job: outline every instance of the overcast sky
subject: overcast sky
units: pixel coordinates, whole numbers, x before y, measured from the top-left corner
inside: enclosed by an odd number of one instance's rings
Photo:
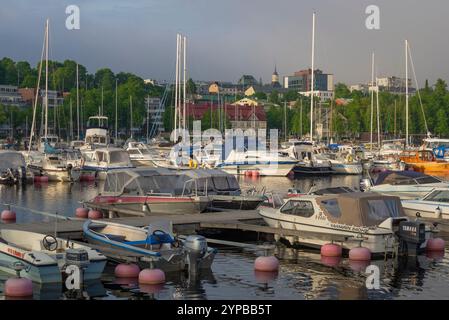
[[[110,67],[114,72],[127,71],[135,73],[145,78],[168,80],[173,78],[175,66],[176,32],[184,33],[188,38],[188,74],[196,80],[208,80],[237,81],[241,74],[251,74],[268,82],[276,62],[281,77],[310,66],[312,12],[316,10],[317,16],[315,67],[334,74],[336,82],[342,81],[349,84],[368,81],[371,76],[371,52],[376,51],[378,76],[389,75],[405,76],[404,39],[409,39],[418,80],[422,84],[427,77],[432,84],[438,77],[449,80],[449,0],[316,0],[312,1],[298,0],[52,0],[2,0],[0,14],[0,57],[8,56],[16,60],[26,60],[35,65],[40,57],[46,16],[50,19],[51,58],[58,60],[74,59],[86,66],[91,73],[102,67]],[[79,5],[81,15],[81,29],[69,31],[65,27],[65,7],[71,4]],[[368,30],[365,26],[365,8],[372,4],[380,7],[380,30]]]

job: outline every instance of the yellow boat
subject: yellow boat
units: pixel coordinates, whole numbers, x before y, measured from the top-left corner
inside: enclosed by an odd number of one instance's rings
[[[428,150],[418,150],[414,151],[406,151],[399,156],[400,159],[406,163],[407,167],[410,167],[414,169],[414,171],[425,173],[440,173],[445,172],[449,173],[449,162],[438,160],[435,157],[432,151]]]

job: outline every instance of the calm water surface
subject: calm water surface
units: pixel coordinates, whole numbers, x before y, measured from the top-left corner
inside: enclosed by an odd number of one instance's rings
[[[113,275],[113,266],[108,266],[101,281],[86,284],[83,294],[63,292],[60,286],[44,286],[34,285],[34,299],[45,299],[91,298],[96,299],[449,299],[449,272],[448,247],[445,255],[428,256],[424,255],[405,261],[381,260],[371,262],[380,267],[381,277],[380,290],[368,290],[365,285],[366,277],[364,273],[366,265],[353,263],[346,259],[334,260],[322,259],[319,252],[314,251],[289,249],[281,246],[275,249],[282,265],[278,274],[255,273],[253,269],[254,259],[262,253],[249,250],[226,247],[220,247],[210,272],[203,273],[196,278],[189,278],[183,274],[168,274],[166,285],[139,287],[134,280],[124,281],[117,281]],[[9,187],[0,185],[0,203],[9,203],[37,210],[73,216],[79,201],[94,197],[98,191],[97,184],[81,184],[50,183],[41,185],[29,185],[25,187]],[[318,187],[339,186],[358,186],[359,176],[334,176],[334,177],[290,179],[269,177],[257,179],[241,178],[242,187],[255,186],[258,190],[265,186],[268,191],[285,192],[293,186],[307,192],[313,184]],[[17,222],[46,221],[51,223],[55,219],[32,214],[23,209],[16,208]],[[4,299],[3,292],[3,285],[8,276],[0,272],[0,298]],[[440,234],[448,242],[449,236]]]

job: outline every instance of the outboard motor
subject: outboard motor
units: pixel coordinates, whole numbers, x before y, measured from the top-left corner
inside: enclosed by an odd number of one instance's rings
[[[372,186],[371,179],[366,177],[365,178],[361,178],[359,184],[360,191],[364,192],[369,190]]]
[[[206,255],[208,246],[207,247],[207,242],[206,238],[200,235],[191,235],[186,238],[184,243],[184,247],[187,253],[186,262],[188,265],[188,269],[190,274],[194,273],[194,274],[198,273],[199,269],[199,265],[202,258]]]
[[[425,224],[419,221],[401,221],[399,224],[399,228],[397,232],[397,235],[399,239],[399,254],[404,255],[415,256],[421,253],[424,249],[419,247],[425,242]]]

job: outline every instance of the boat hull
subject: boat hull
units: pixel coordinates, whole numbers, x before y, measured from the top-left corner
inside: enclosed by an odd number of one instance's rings
[[[149,196],[144,197],[138,196],[121,197],[119,196],[97,196],[92,203],[105,204],[112,206],[110,210],[114,211],[114,208],[137,211],[142,212],[142,215],[147,215],[155,213],[186,214],[202,213],[207,207],[209,203],[209,199],[206,197],[171,197]],[[125,213],[119,213],[119,215],[128,215]]]
[[[213,195],[209,197],[211,201],[211,206],[214,208],[235,209],[238,210],[254,210],[265,200],[261,197],[255,197],[235,196],[231,196]]]
[[[0,270],[6,273],[14,276],[18,273],[12,268],[12,264],[17,262],[21,262],[25,267],[20,273],[21,277],[29,279],[34,282],[39,283],[62,283],[62,278],[60,270],[56,262],[50,265],[38,265],[32,264],[24,260],[14,256],[9,255],[3,252],[0,252]]]
[[[216,166],[217,169],[221,169],[228,173],[233,174],[240,175],[244,175],[246,171],[258,171],[261,176],[287,176],[294,167],[296,162],[291,163],[271,164],[260,164],[256,163],[252,164],[235,164],[231,163],[229,164],[223,163]]]
[[[348,164],[336,163],[332,163],[331,168],[334,173],[341,174],[352,174],[357,175],[362,173],[362,165],[360,164]]]

